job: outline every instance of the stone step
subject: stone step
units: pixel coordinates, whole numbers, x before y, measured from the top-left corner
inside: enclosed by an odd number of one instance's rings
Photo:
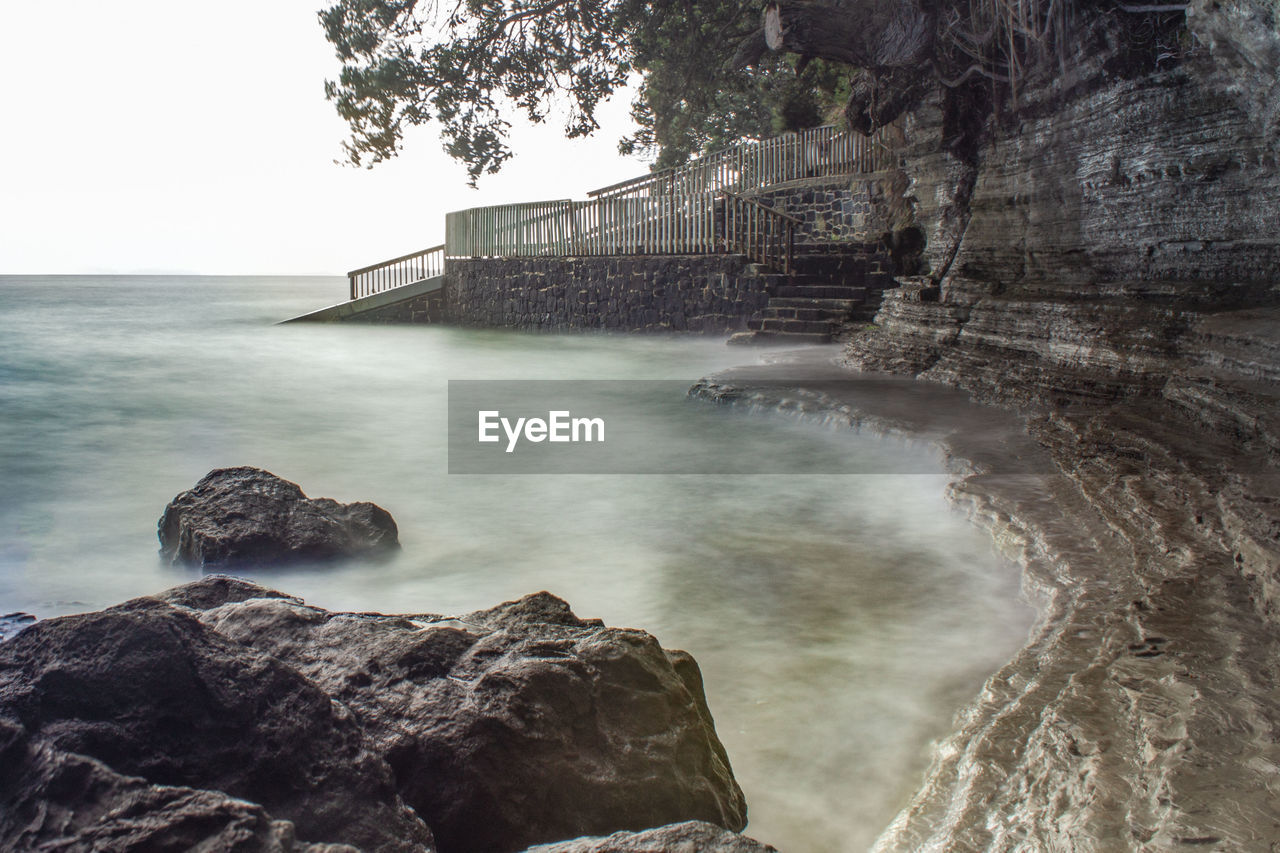
[[[771,305],[760,311],[760,316],[764,318],[808,320],[841,320],[848,314],[848,310],[810,307],[776,307]]]
[[[726,342],[731,345],[792,345],[806,343],[829,343],[831,339],[830,333],[798,333],[770,332],[754,330],[736,333]]]
[[[778,284],[782,286],[807,287],[812,286],[844,286],[863,287],[870,274],[862,273],[833,273],[829,274],[794,275]]]
[[[792,273],[785,283],[799,286],[810,285],[847,283],[857,285],[861,285],[864,279],[874,274],[862,271],[850,271],[844,272],[832,271],[821,273]]]
[[[834,323],[828,320],[820,321],[813,321],[775,318],[761,318],[760,331],[774,332],[815,334],[831,334]]]
[[[861,304],[862,298],[816,298],[794,297],[772,297],[768,304],[767,308],[817,308],[832,311],[849,311]]]
[[[860,300],[866,296],[866,288],[861,286],[828,284],[824,285],[812,284],[808,285],[790,285],[778,287],[773,293],[773,297],[788,298],[821,299],[849,299]]]
[[[802,272],[811,269],[832,269],[846,267],[864,267],[877,262],[877,255],[857,254],[795,255],[792,259],[794,268]]]
[[[794,247],[794,256],[843,255],[867,255],[876,253],[880,251],[879,243],[843,242],[823,242],[819,243],[797,242]]]
[[[832,267],[846,264],[851,265],[866,265],[875,261],[878,257],[877,255],[858,252],[854,253],[803,254],[794,253],[792,257],[793,265],[800,267]]]
[[[798,284],[816,283],[846,283],[861,284],[863,279],[873,274],[866,266],[855,266],[835,268],[810,270],[793,269],[788,283]]]

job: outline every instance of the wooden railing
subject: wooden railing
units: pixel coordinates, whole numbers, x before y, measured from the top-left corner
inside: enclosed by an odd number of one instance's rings
[[[717,251],[716,198],[708,194],[681,198],[650,196],[598,198],[579,202],[567,200],[475,208],[446,215],[446,255],[452,258],[638,254],[699,254]]]
[[[733,193],[723,193],[718,197],[707,194],[689,197],[609,197],[580,202],[566,200],[470,209],[447,214],[446,256],[457,258],[661,254],[704,254],[724,251],[745,253],[754,260],[789,272],[796,231],[803,222],[762,203]]]
[[[580,254],[593,255],[624,254],[701,254],[717,251],[715,198],[708,194],[678,196],[637,195],[601,197],[574,204],[574,221],[578,236],[577,247]]]
[[[803,224],[800,220],[780,212],[758,201],[727,192],[723,199],[724,244],[727,251],[746,255],[752,260],[786,273],[791,273],[796,229]]]
[[[446,214],[446,255],[450,257],[506,257],[560,255],[573,254],[574,232],[571,212],[573,204],[569,199],[518,204],[480,207]]]
[[[885,128],[869,138],[831,125],[761,140],[746,140],[678,167],[666,169],[591,192],[587,201],[558,200],[474,208],[446,214],[446,244],[349,272],[352,300],[443,273],[445,258],[599,255],[745,253],[755,261],[789,271],[796,229],[801,221],[740,194],[800,179],[830,177],[877,171],[893,165]]]
[[[348,272],[351,300],[443,274],[446,245],[441,245]]]
[[[831,125],[763,140],[748,140],[675,168],[664,170],[590,192],[588,201],[562,200],[475,208],[446,215],[446,256],[456,258],[633,254],[699,254],[730,250],[730,244],[768,255],[767,264],[782,260],[778,241],[787,230],[792,242],[798,221],[764,205],[741,198],[740,194],[803,178],[839,176],[885,169],[891,160],[883,131],[868,138]],[[732,227],[717,217],[731,214],[737,217]]]
[[[878,171],[891,165],[890,149],[886,144],[884,129],[867,138],[834,125],[829,125],[761,140],[744,140],[728,148],[705,155],[681,166],[661,170],[588,193],[590,198],[711,194],[727,192],[739,193],[805,178],[817,178]]]

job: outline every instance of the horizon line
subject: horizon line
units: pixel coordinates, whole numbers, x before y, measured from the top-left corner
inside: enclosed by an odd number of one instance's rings
[[[135,271],[57,272],[10,272],[0,271],[0,277],[173,277],[278,277],[287,278],[310,277],[324,277],[347,278],[346,273],[317,273],[313,272],[293,273],[269,273],[247,272],[223,273],[193,272],[195,271]]]

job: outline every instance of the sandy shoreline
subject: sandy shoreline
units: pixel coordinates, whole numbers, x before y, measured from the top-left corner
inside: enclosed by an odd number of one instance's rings
[[[929,442],[944,451],[953,477],[947,496],[993,535],[999,550],[1023,566],[1024,589],[1040,612],[1027,644],[958,715],[953,733],[937,745],[922,787],[877,841],[876,850],[987,849],[1163,849],[1186,844],[1202,849],[1268,850],[1280,836],[1275,789],[1280,756],[1273,734],[1280,720],[1272,661],[1280,660],[1280,644],[1265,614],[1261,591],[1236,566],[1244,560],[1223,535],[1224,519],[1249,513],[1250,501],[1235,501],[1220,481],[1227,477],[1245,495],[1274,486],[1231,446],[1181,432],[1154,411],[1081,412],[1025,417],[971,403],[965,392],[900,376],[855,373],[835,363],[834,347],[775,357],[773,364],[718,373],[699,382],[690,393],[719,402],[789,411],[843,426]]]

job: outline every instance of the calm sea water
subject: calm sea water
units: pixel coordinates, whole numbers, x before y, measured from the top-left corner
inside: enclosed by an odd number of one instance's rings
[[[445,406],[448,379],[693,379],[753,357],[716,339],[534,335],[428,327],[274,324],[278,320],[343,299],[345,280],[332,278],[22,277],[0,277],[0,611],[25,610],[44,617],[95,609],[186,581],[195,575],[159,564],[154,526],[166,503],[213,468],[248,463],[295,481],[311,496],[374,501],[393,512],[404,551],[390,562],[258,574],[255,578],[328,608],[458,614],[546,588],[568,600],[579,615],[651,631],[667,646],[691,650],[703,669],[709,702],[750,808],[748,833],[791,852],[865,850],[919,784],[931,741],[945,734],[953,713],[1023,641],[1034,614],[1019,598],[1017,570],[994,557],[988,538],[948,509],[940,464],[932,474],[830,475],[448,475]],[[715,452],[739,457],[786,454],[809,465],[856,455],[904,462],[883,469],[920,470],[921,449],[764,415],[733,412],[675,396],[649,401],[655,442],[675,442],[719,417]]]

